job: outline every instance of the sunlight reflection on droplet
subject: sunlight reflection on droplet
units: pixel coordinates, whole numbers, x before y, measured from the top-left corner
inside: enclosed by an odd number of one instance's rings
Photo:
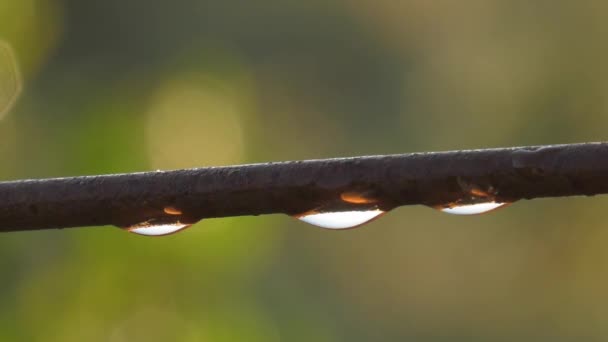
[[[15,55],[10,45],[0,40],[0,119],[7,113],[8,113],[13,106],[22,89],[22,83],[17,64]]]
[[[166,207],[162,210],[167,214],[172,215],[181,215],[182,213],[183,212],[179,209],[174,207],[168,206],[170,207]]]
[[[342,201],[349,203],[358,204],[367,204],[377,202],[376,199],[372,198],[368,196],[364,193],[352,191],[348,191],[343,193],[340,195]]]
[[[330,229],[342,229],[353,228],[364,224],[376,218],[385,213],[384,211],[377,209],[372,210],[350,211],[332,212],[312,213],[299,216],[296,217],[301,221],[320,227]]]
[[[458,215],[471,215],[482,214],[502,207],[508,203],[486,202],[484,203],[480,203],[460,205],[452,207],[446,208],[441,208],[440,210],[446,213]]]

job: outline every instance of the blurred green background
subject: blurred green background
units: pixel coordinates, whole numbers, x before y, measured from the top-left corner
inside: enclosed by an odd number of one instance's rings
[[[0,2],[0,38],[14,47],[24,78],[24,90],[15,108],[0,121],[0,179],[5,180],[181,168],[279,160],[604,140],[608,123],[608,3],[599,1],[415,0],[296,1],[110,0],[5,0]],[[157,238],[141,237],[111,227],[2,234],[0,242],[0,340],[7,341],[540,341],[606,340],[608,336],[608,231],[604,222],[607,197],[528,200],[488,215],[469,217],[449,216],[424,207],[403,207],[360,229],[338,232],[319,229],[281,215],[205,220],[179,234]]]

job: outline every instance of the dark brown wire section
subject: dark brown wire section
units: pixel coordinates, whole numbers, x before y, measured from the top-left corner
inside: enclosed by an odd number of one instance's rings
[[[366,198],[373,198],[377,207],[387,211],[397,206],[418,204],[437,206],[458,202],[480,192],[490,194],[496,202],[508,202],[532,198],[599,194],[608,193],[608,143],[586,143],[580,144],[424,153],[271,163],[236,166],[96,176],[0,182],[0,232],[105,225],[127,226],[148,221],[178,220],[183,223],[192,223],[204,218],[281,213],[296,215],[330,204],[337,210],[342,206],[350,210],[371,205],[365,201],[340,201],[345,193],[352,197],[355,192]]]

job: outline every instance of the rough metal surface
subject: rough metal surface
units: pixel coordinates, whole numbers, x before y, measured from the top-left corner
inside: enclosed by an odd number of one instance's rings
[[[608,194],[608,142],[579,144],[459,151],[301,161],[168,171],[81,177],[0,182],[0,231],[11,231],[105,225],[127,226],[146,221],[178,220],[188,223],[204,218],[278,213],[297,214],[329,205],[335,209],[376,206],[387,210],[397,206],[419,204],[438,206],[469,201],[493,200],[503,202],[543,197]],[[340,198],[343,193],[358,193],[371,200],[356,204],[346,202]]]

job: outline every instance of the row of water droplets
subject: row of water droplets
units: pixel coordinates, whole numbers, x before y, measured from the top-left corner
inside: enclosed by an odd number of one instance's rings
[[[387,212],[378,206],[379,200],[363,191],[359,192],[348,191],[341,194],[337,201],[294,216],[301,221],[323,228],[337,230],[354,228],[360,226],[380,217]],[[22,82],[15,55],[10,45],[0,40],[0,119],[11,109],[20,93],[22,88]],[[460,187],[469,188],[471,196],[458,202],[434,208],[446,213],[460,215],[473,215],[488,212],[503,207],[506,203],[495,202],[492,189],[484,191],[459,181]],[[166,207],[162,210],[166,216],[161,219],[152,219],[127,226],[122,228],[136,234],[151,236],[161,236],[176,233],[189,227],[193,224],[181,222],[182,213],[180,209],[173,207]]]
[[[365,196],[364,193],[350,192],[341,193],[341,201],[353,204],[353,210],[348,210],[332,211],[330,207],[322,207],[312,211],[295,216],[302,221],[320,227],[328,229],[348,229],[358,227],[382,216],[386,211],[373,204],[380,202],[372,197]],[[436,209],[448,214],[463,215],[473,215],[482,214],[505,206],[508,203],[496,202],[494,198],[493,188],[483,191],[469,185],[465,185],[469,190],[470,196],[459,201],[441,206],[433,207]],[[357,210],[355,206],[363,204],[371,205],[373,206]]]
[[[293,216],[303,222],[326,229],[339,230],[355,228],[379,218],[387,212],[379,207],[379,200],[362,192],[349,192],[342,193],[337,201]],[[483,191],[473,187],[469,190],[470,196],[456,202],[432,207],[445,213],[457,215],[476,215],[486,213],[505,206],[509,203],[496,202],[493,189]],[[162,220],[154,219],[123,228],[135,234],[151,236],[160,236],[173,234],[189,227],[193,224],[182,223],[179,219],[183,212],[174,207],[165,207],[164,212],[168,217]]]

